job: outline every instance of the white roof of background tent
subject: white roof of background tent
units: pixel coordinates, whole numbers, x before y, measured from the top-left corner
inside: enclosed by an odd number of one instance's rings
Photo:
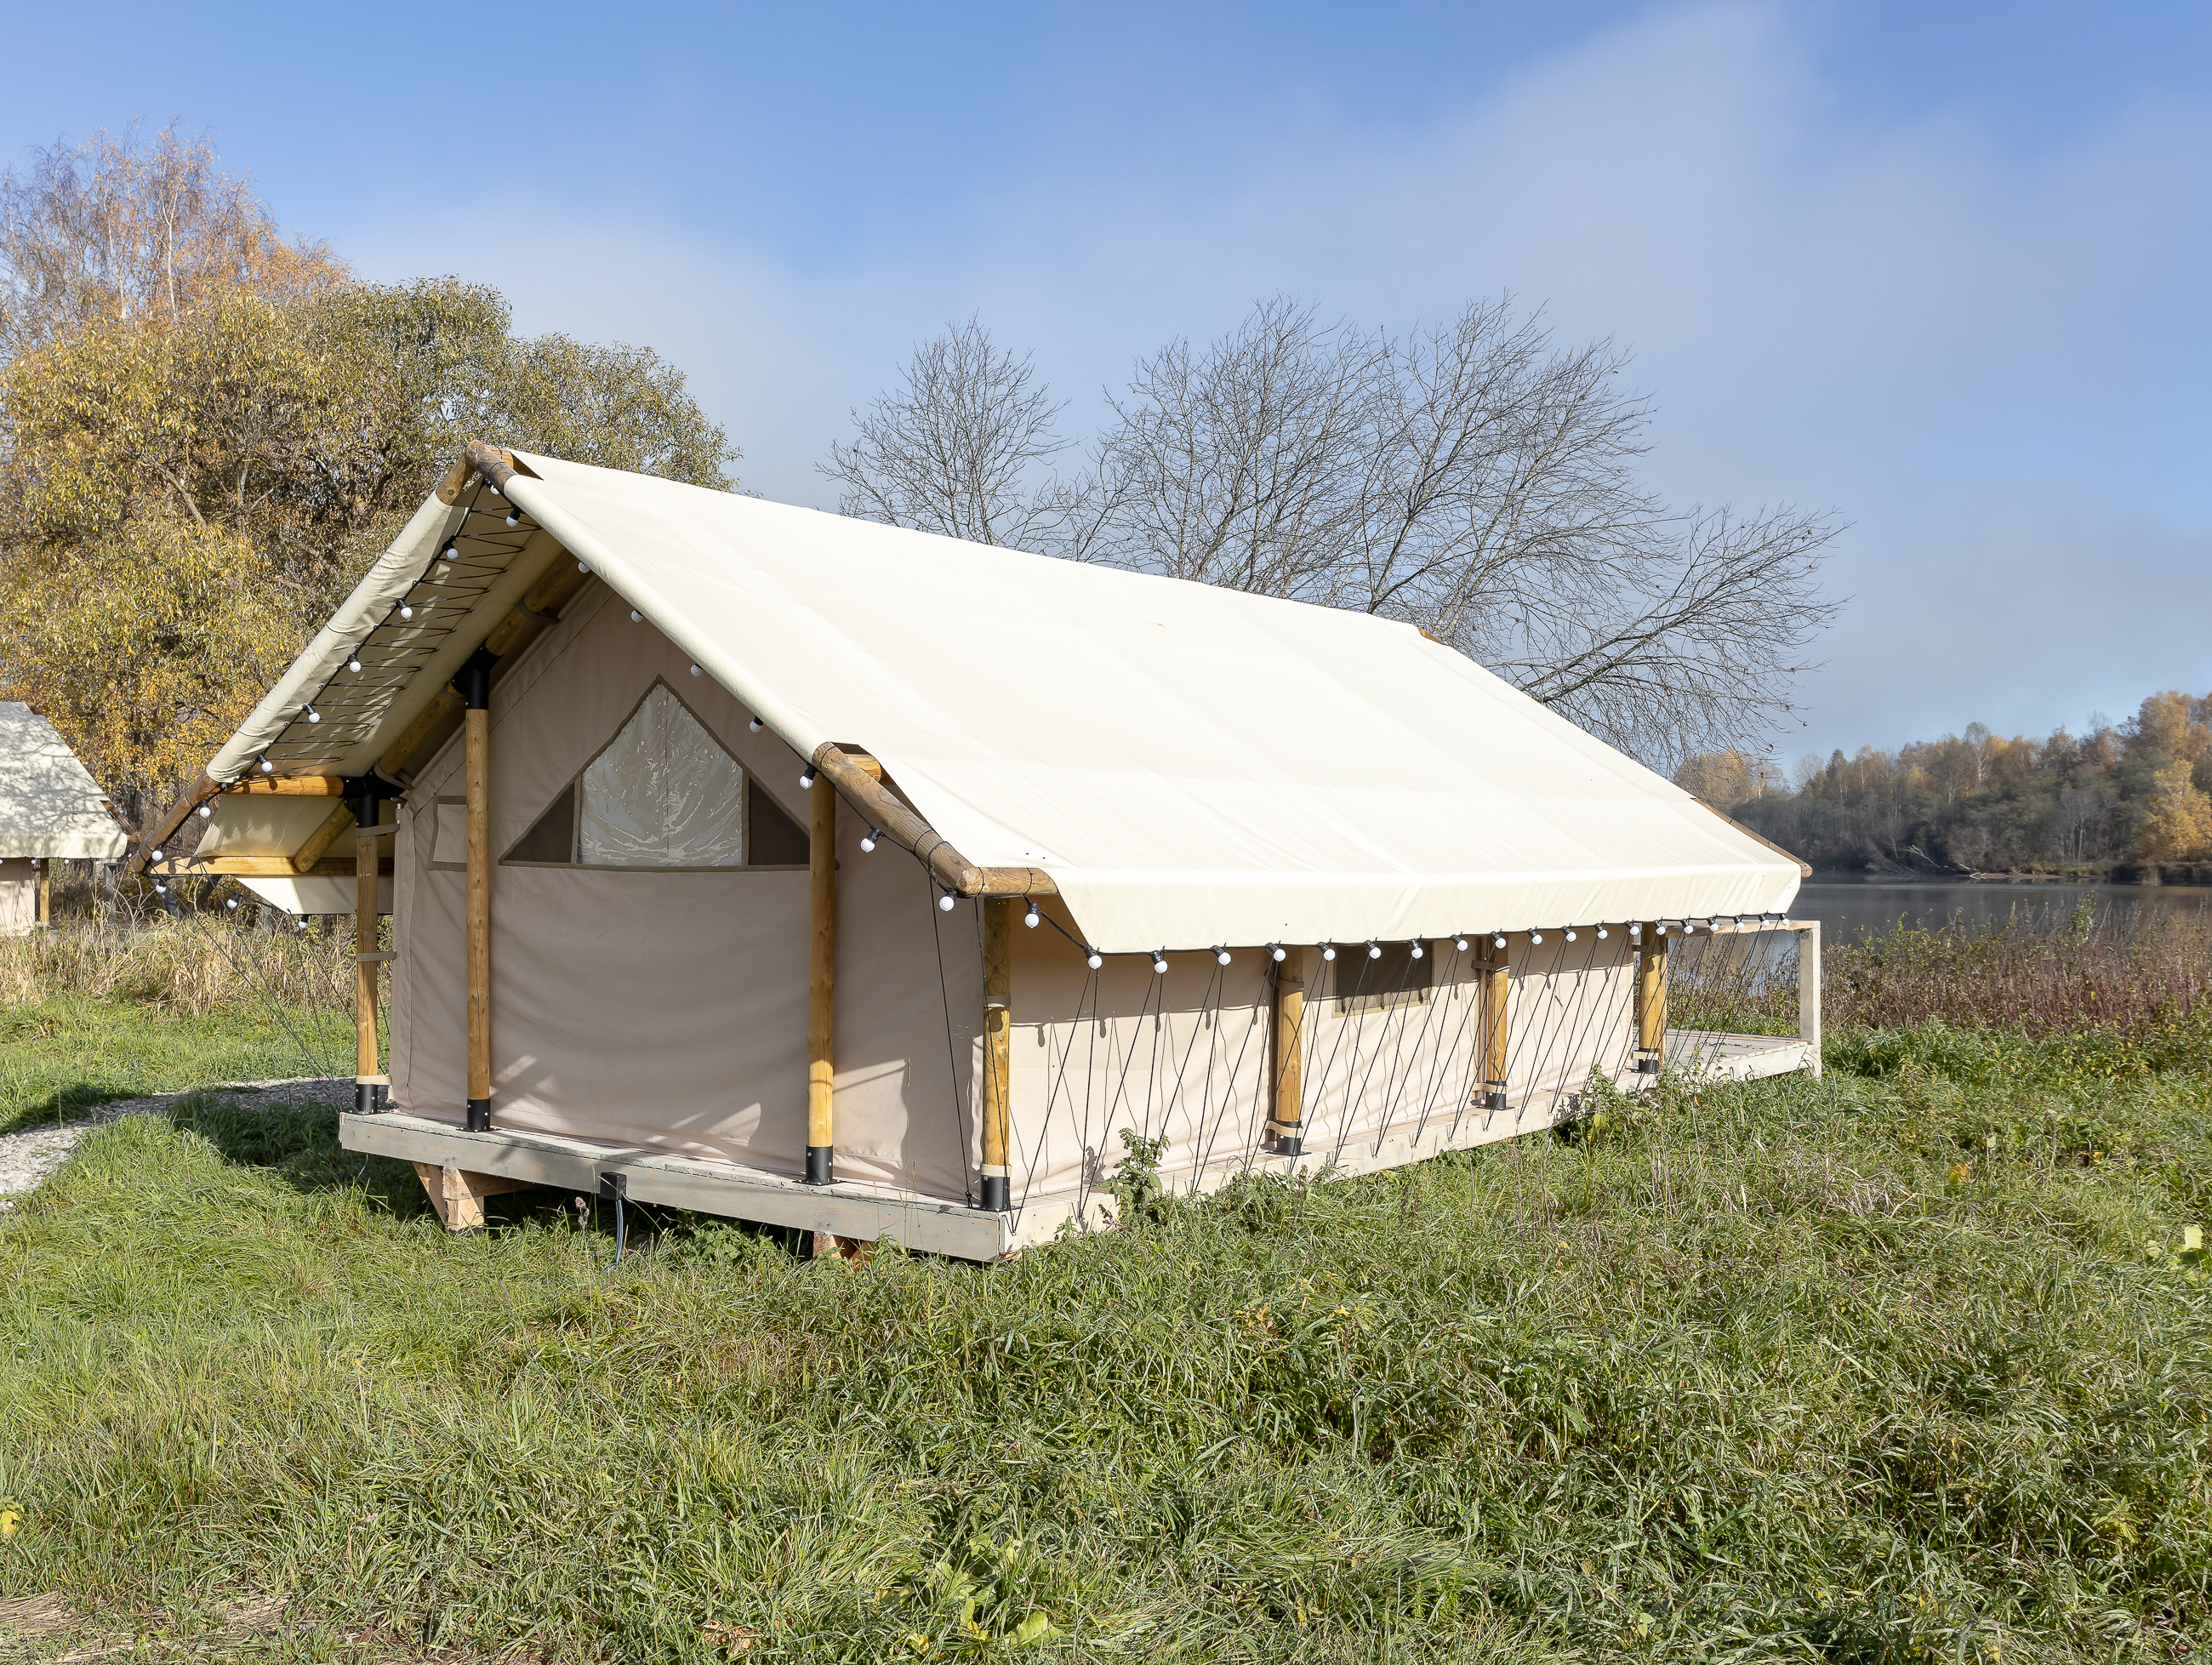
[[[0,858],[120,859],[127,851],[127,838],[106,807],[105,794],[50,722],[21,702],[0,702]]]
[[[1419,937],[1606,921],[1780,911],[1795,896],[1800,870],[1680,790],[1408,626],[1350,612],[1022,554],[630,474],[530,456],[506,493],[806,757],[825,740],[872,752],[921,814],[971,863],[1045,869],[1091,941],[1106,951]]]

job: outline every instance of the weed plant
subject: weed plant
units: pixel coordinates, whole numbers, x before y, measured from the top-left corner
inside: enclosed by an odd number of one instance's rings
[[[244,1112],[212,1098],[100,1130],[50,1187],[0,1221],[0,1599],[58,1594],[81,1618],[37,1645],[313,1658],[1322,1661],[1534,1658],[1981,1662],[2182,1659],[2212,1644],[2212,1316],[2200,1231],[2212,1200],[2212,1093],[2198,1071],[2092,1068],[2061,1044],[1929,1025],[1834,1040],[1826,1075],[1590,1103],[1573,1127],[1350,1182],[1253,1181],[1199,1203],[1159,1194],[1130,1152],[1125,1230],[1058,1243],[992,1269],[880,1250],[866,1266],[805,1258],[779,1235],[669,1217],[613,1267],[606,1224],[541,1193],[493,1200],[493,1230],[448,1240],[405,1169],[343,1153],[327,1112]]]

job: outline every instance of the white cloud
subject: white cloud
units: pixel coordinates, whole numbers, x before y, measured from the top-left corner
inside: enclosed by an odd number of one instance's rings
[[[1087,412],[1094,388],[1170,333],[1214,334],[1259,296],[1285,289],[1367,323],[1402,325],[1503,289],[1541,304],[1565,337],[1612,336],[1637,350],[1637,376],[1661,401],[1652,479],[1678,501],[1834,504],[1853,521],[1834,574],[1856,603],[1826,647],[1810,729],[1777,738],[1782,750],[1898,741],[1975,720],[2034,730],[2132,702],[2154,683],[2212,684],[2182,624],[2145,623],[2140,610],[2209,554],[2199,483],[2208,427],[2195,395],[2211,340],[2197,296],[2212,236],[2212,117],[2198,105],[2147,102],[2046,155],[2008,155],[1960,112],[1876,123],[1856,116],[1778,11],[1720,5],[1656,14],[1526,68],[1483,102],[1420,130],[1350,131],[1303,108],[1252,112],[1240,150],[1133,179],[1103,157],[1095,178],[1032,177],[1009,161],[979,194],[916,210],[910,229],[837,271],[804,273],[744,234],[629,222],[620,204],[514,200],[500,218],[387,223],[351,244],[377,276],[455,270],[500,284],[526,327],[650,343],[678,362],[746,452],[745,483],[785,501],[824,501],[810,465],[919,337],[978,310],[1005,343],[1033,346],[1054,385]]]

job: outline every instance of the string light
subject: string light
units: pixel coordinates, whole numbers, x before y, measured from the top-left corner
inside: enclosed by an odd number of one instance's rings
[[[1036,928],[1041,921],[1041,915],[1037,902],[1033,899],[1030,899],[1024,919],[1024,927],[1032,929]]]
[[[1629,935],[1632,942],[1641,943],[1642,927],[1640,923],[1632,923],[1629,927]]]
[[[1577,932],[1573,928],[1570,927],[1564,931],[1564,939],[1570,944],[1577,940]]]
[[[1507,945],[1507,940],[1504,933],[1496,933],[1493,938],[1493,947],[1503,950]]]
[[[455,541],[450,538],[440,552],[440,559],[449,563],[458,561],[459,553]]]
[[[1164,974],[1169,969],[1164,949],[1155,951],[1152,960],[1152,969],[1156,974]]]
[[[750,731],[756,733],[761,731],[763,726],[762,719],[755,715],[750,721],[749,726]]]
[[[1368,957],[1371,960],[1381,958],[1382,950],[1377,943],[1371,939],[1366,945],[1368,954]]]
[[[155,862],[160,862],[163,858],[163,853],[161,849],[157,848],[151,852],[150,860]]]
[[[399,616],[404,620],[411,619],[414,615],[414,610],[410,603],[403,602],[398,610]]]
[[[348,663],[348,669],[350,672],[358,673],[362,671],[362,665],[356,652],[349,657]]]
[[[860,841],[860,847],[863,853],[873,853],[881,835],[880,829],[872,827]]]
[[[1529,939],[1532,945],[1540,945],[1543,940],[1543,933],[1540,931],[1532,931],[1529,934]]]
[[[1218,965],[1226,966],[1231,963],[1231,954],[1225,946],[1218,946],[1214,951]]]
[[[273,773],[274,768],[273,763],[265,755],[259,759],[259,768],[261,772],[264,774]]]
[[[955,898],[951,892],[946,891],[940,896],[938,904],[940,911],[949,913],[954,908]]]
[[[590,569],[587,562],[580,559],[577,563],[577,569],[579,573],[588,573]]]
[[[1094,948],[1089,951],[1086,956],[1086,963],[1090,969],[1096,971],[1103,968],[1103,956]]]
[[[235,910],[239,905],[238,900],[234,897],[227,899],[226,905],[228,909]]]
[[[1285,960],[1287,951],[1279,945],[1271,945],[1269,950],[1271,958],[1278,963]]]
[[[320,715],[311,704],[302,707],[307,720],[311,723],[319,723],[321,720]]]
[[[198,810],[199,816],[203,818],[209,818],[213,814],[212,805],[203,804]]]
[[[1608,931],[1607,926],[1600,925],[1596,929],[1595,934],[1599,940],[1606,940],[1608,937]]]
[[[799,781],[802,790],[811,790],[816,778],[815,770],[810,766],[802,770]]]
[[[1469,940],[1464,934],[1455,936],[1454,944],[1455,951],[1462,953],[1468,951],[1470,946]]]
[[[641,614],[638,610],[633,609],[629,611],[629,621],[635,624],[641,622]]]
[[[1417,960],[1425,957],[1425,951],[1422,944],[1417,939],[1409,944],[1410,957]]]
[[[1322,947],[1322,953],[1323,960],[1327,962],[1333,962],[1336,957],[1336,949],[1333,944],[1324,944]]]
[[[696,678],[702,675],[701,666],[695,663],[690,666],[690,674]]]
[[[518,507],[510,507],[509,510],[505,520],[505,525],[511,529],[517,527],[520,524],[521,512]]]

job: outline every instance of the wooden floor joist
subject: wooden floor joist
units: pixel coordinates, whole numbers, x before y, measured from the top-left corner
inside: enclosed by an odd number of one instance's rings
[[[417,1160],[411,1164],[447,1231],[455,1233],[482,1229],[486,1224],[483,1205],[485,1197],[530,1188],[531,1181],[466,1170],[448,1164],[442,1166]]]

